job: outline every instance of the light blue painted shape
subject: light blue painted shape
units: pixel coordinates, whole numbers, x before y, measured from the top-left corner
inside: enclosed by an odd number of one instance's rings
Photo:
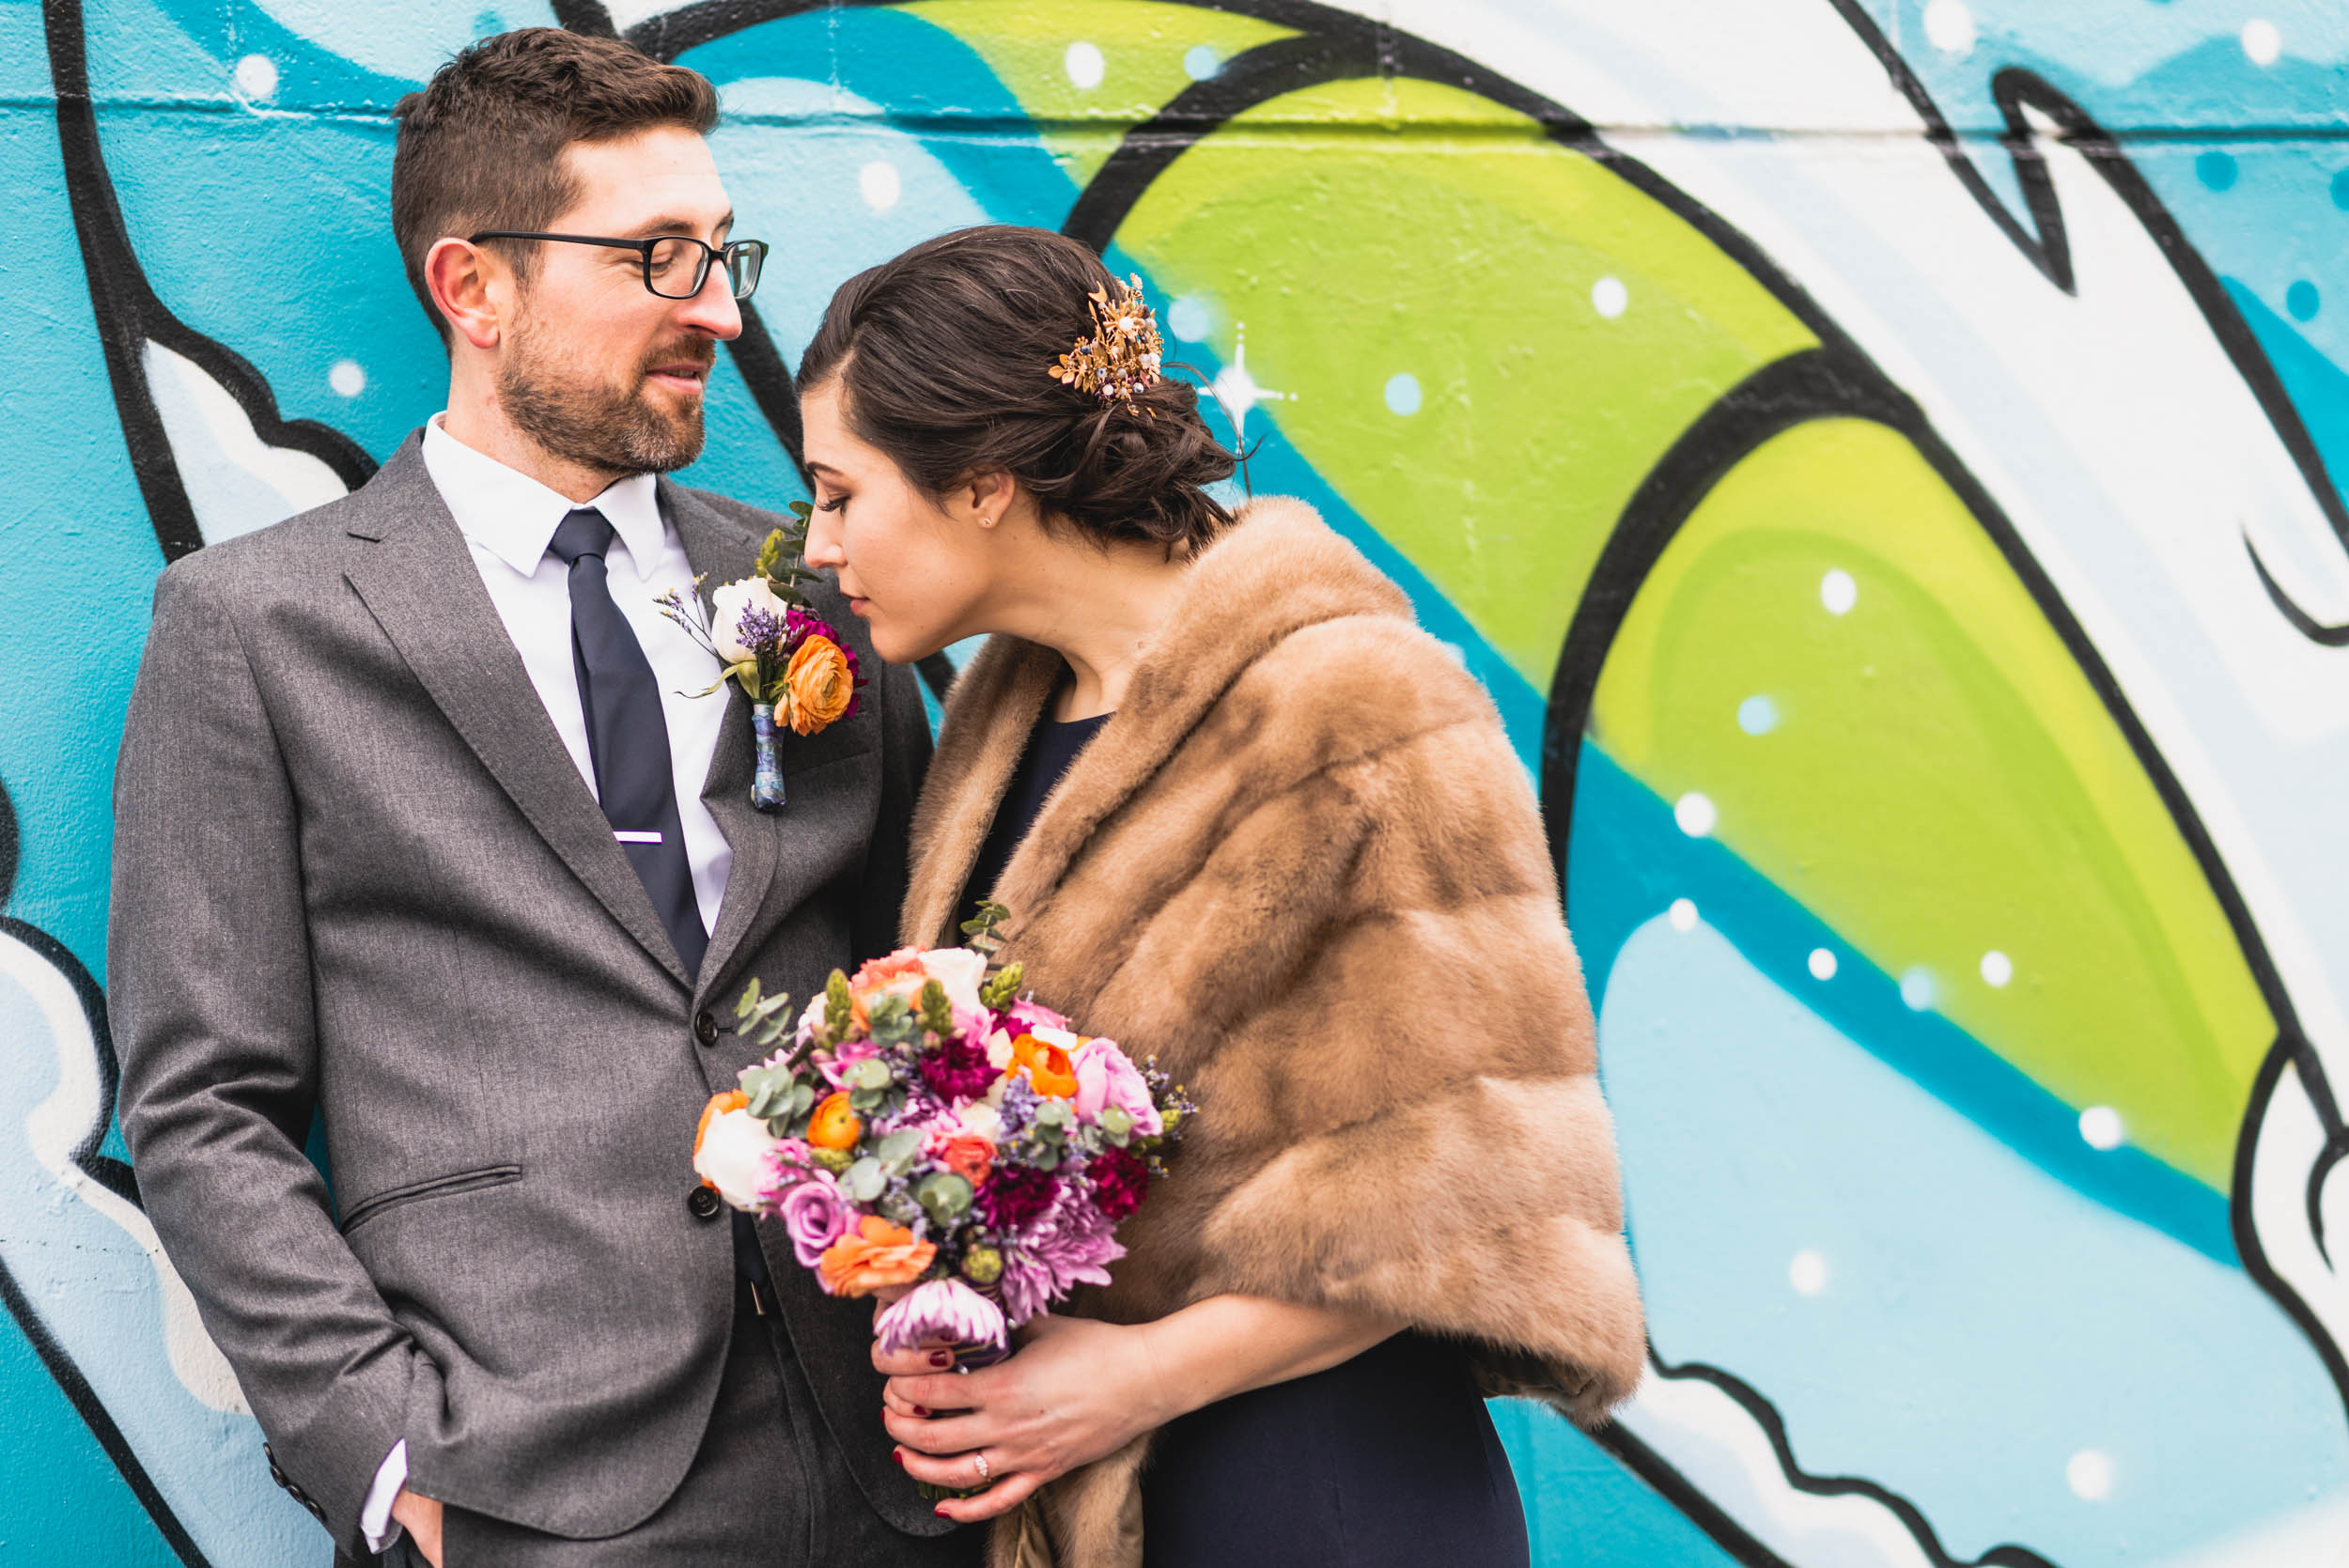
[[[1823,933],[1724,849],[1677,834],[1665,806],[1585,745],[1574,831],[1575,851],[1601,863],[1574,875],[1571,909],[1587,969],[1600,980],[1602,1073],[1621,1140],[1631,1236],[1658,1356],[1720,1367],[1756,1388],[1783,1415],[1797,1461],[1812,1474],[1863,1476],[1912,1499],[1960,1558],[2015,1540],[2071,1568],[2133,1566],[2291,1512],[2349,1486],[2349,1428],[2321,1361],[2297,1329],[2241,1270],[2085,1191],[1953,1105],[1926,1051],[1960,1048],[1954,1030],[1927,1040],[1927,1019],[1902,1010],[1890,981],[1845,947],[1833,983],[1811,981],[1802,962]],[[2067,1490],[2064,1467],[2085,1448],[2112,1455],[2119,1476],[2109,1499],[2091,1505]],[[1789,1262],[1806,1249],[1827,1259],[1828,1288],[1808,1297],[1790,1287]],[[1703,918],[1685,933],[1661,917],[1672,896],[1693,897]],[[1887,1040],[1906,1020],[1921,1037]]]

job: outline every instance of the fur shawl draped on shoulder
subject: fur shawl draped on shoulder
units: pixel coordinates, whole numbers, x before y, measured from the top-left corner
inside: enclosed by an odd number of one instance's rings
[[[1112,1321],[1144,1321],[1221,1293],[1361,1309],[1466,1343],[1487,1393],[1538,1396],[1588,1425],[1632,1391],[1644,1365],[1642,1313],[1625,1240],[1612,1126],[1596,1080],[1594,1027],[1532,790],[1488,696],[1450,650],[1415,626],[1407,598],[1300,502],[1263,499],[1190,565],[1181,607],[1136,670],[1122,706],[1062,780],[992,891],[1011,910],[1005,956],[1021,960],[1036,998],[1173,1072],[1201,1104],[1165,1178],[1119,1233],[1130,1254],[1070,1310]],[[955,942],[959,896],[1026,740],[1064,669],[1050,649],[999,636],[955,684],[916,821],[903,939],[926,946]],[[1043,1489],[1040,1512],[1061,1568],[1137,1568],[1145,1438]],[[1019,1514],[997,1529],[996,1561],[1010,1562]]]

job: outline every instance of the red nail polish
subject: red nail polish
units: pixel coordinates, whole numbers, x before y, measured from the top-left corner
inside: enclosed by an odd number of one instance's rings
[[[914,1416],[926,1419],[932,1414],[927,1408],[916,1405],[912,1407]]]
[[[933,1509],[936,1515],[942,1518],[952,1518],[943,1503]]]
[[[935,1368],[943,1369],[953,1366],[955,1361],[954,1354],[949,1351],[939,1351],[931,1353],[928,1358],[931,1366]]]
[[[893,1449],[892,1453],[893,1460],[902,1468],[906,1466],[902,1450]]]

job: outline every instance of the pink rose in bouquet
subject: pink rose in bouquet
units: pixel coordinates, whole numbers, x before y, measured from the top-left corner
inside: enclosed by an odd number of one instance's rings
[[[745,1031],[774,1054],[739,1075],[739,1088],[713,1098],[695,1168],[734,1206],[781,1218],[799,1261],[828,1293],[857,1296],[893,1286],[914,1286],[880,1314],[876,1334],[890,1350],[943,1339],[974,1365],[1007,1353],[1007,1332],[1084,1283],[1108,1283],[1110,1265],[1123,1255],[1114,1228],[1142,1203],[1195,1106],[1150,1063],[1134,1063],[1113,1041],[1080,1034],[1067,1018],[1019,995],[1019,966],[994,971],[989,960],[1000,907],[988,907],[968,948],[898,951],[832,981],[794,1019],[786,997],[762,998],[754,981],[736,1009]]]

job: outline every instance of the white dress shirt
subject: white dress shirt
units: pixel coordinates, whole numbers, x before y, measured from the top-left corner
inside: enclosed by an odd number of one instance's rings
[[[559,493],[448,435],[438,413],[427,426],[421,449],[426,467],[465,538],[491,601],[541,703],[588,786],[595,793],[594,768],[572,654],[568,568],[548,550],[555,530],[576,505]],[[727,706],[723,693],[692,697],[720,677],[719,662],[658,609],[656,598],[673,586],[691,598],[693,571],[675,530],[660,512],[655,477],[642,474],[616,482],[585,505],[602,513],[615,532],[605,559],[608,589],[653,666],[667,730],[675,791],[697,908],[705,929],[714,929],[732,859],[731,849],[701,798]],[[401,1533],[389,1515],[408,1469],[404,1438],[388,1454],[363,1506],[362,1526],[371,1550],[381,1552]]]

